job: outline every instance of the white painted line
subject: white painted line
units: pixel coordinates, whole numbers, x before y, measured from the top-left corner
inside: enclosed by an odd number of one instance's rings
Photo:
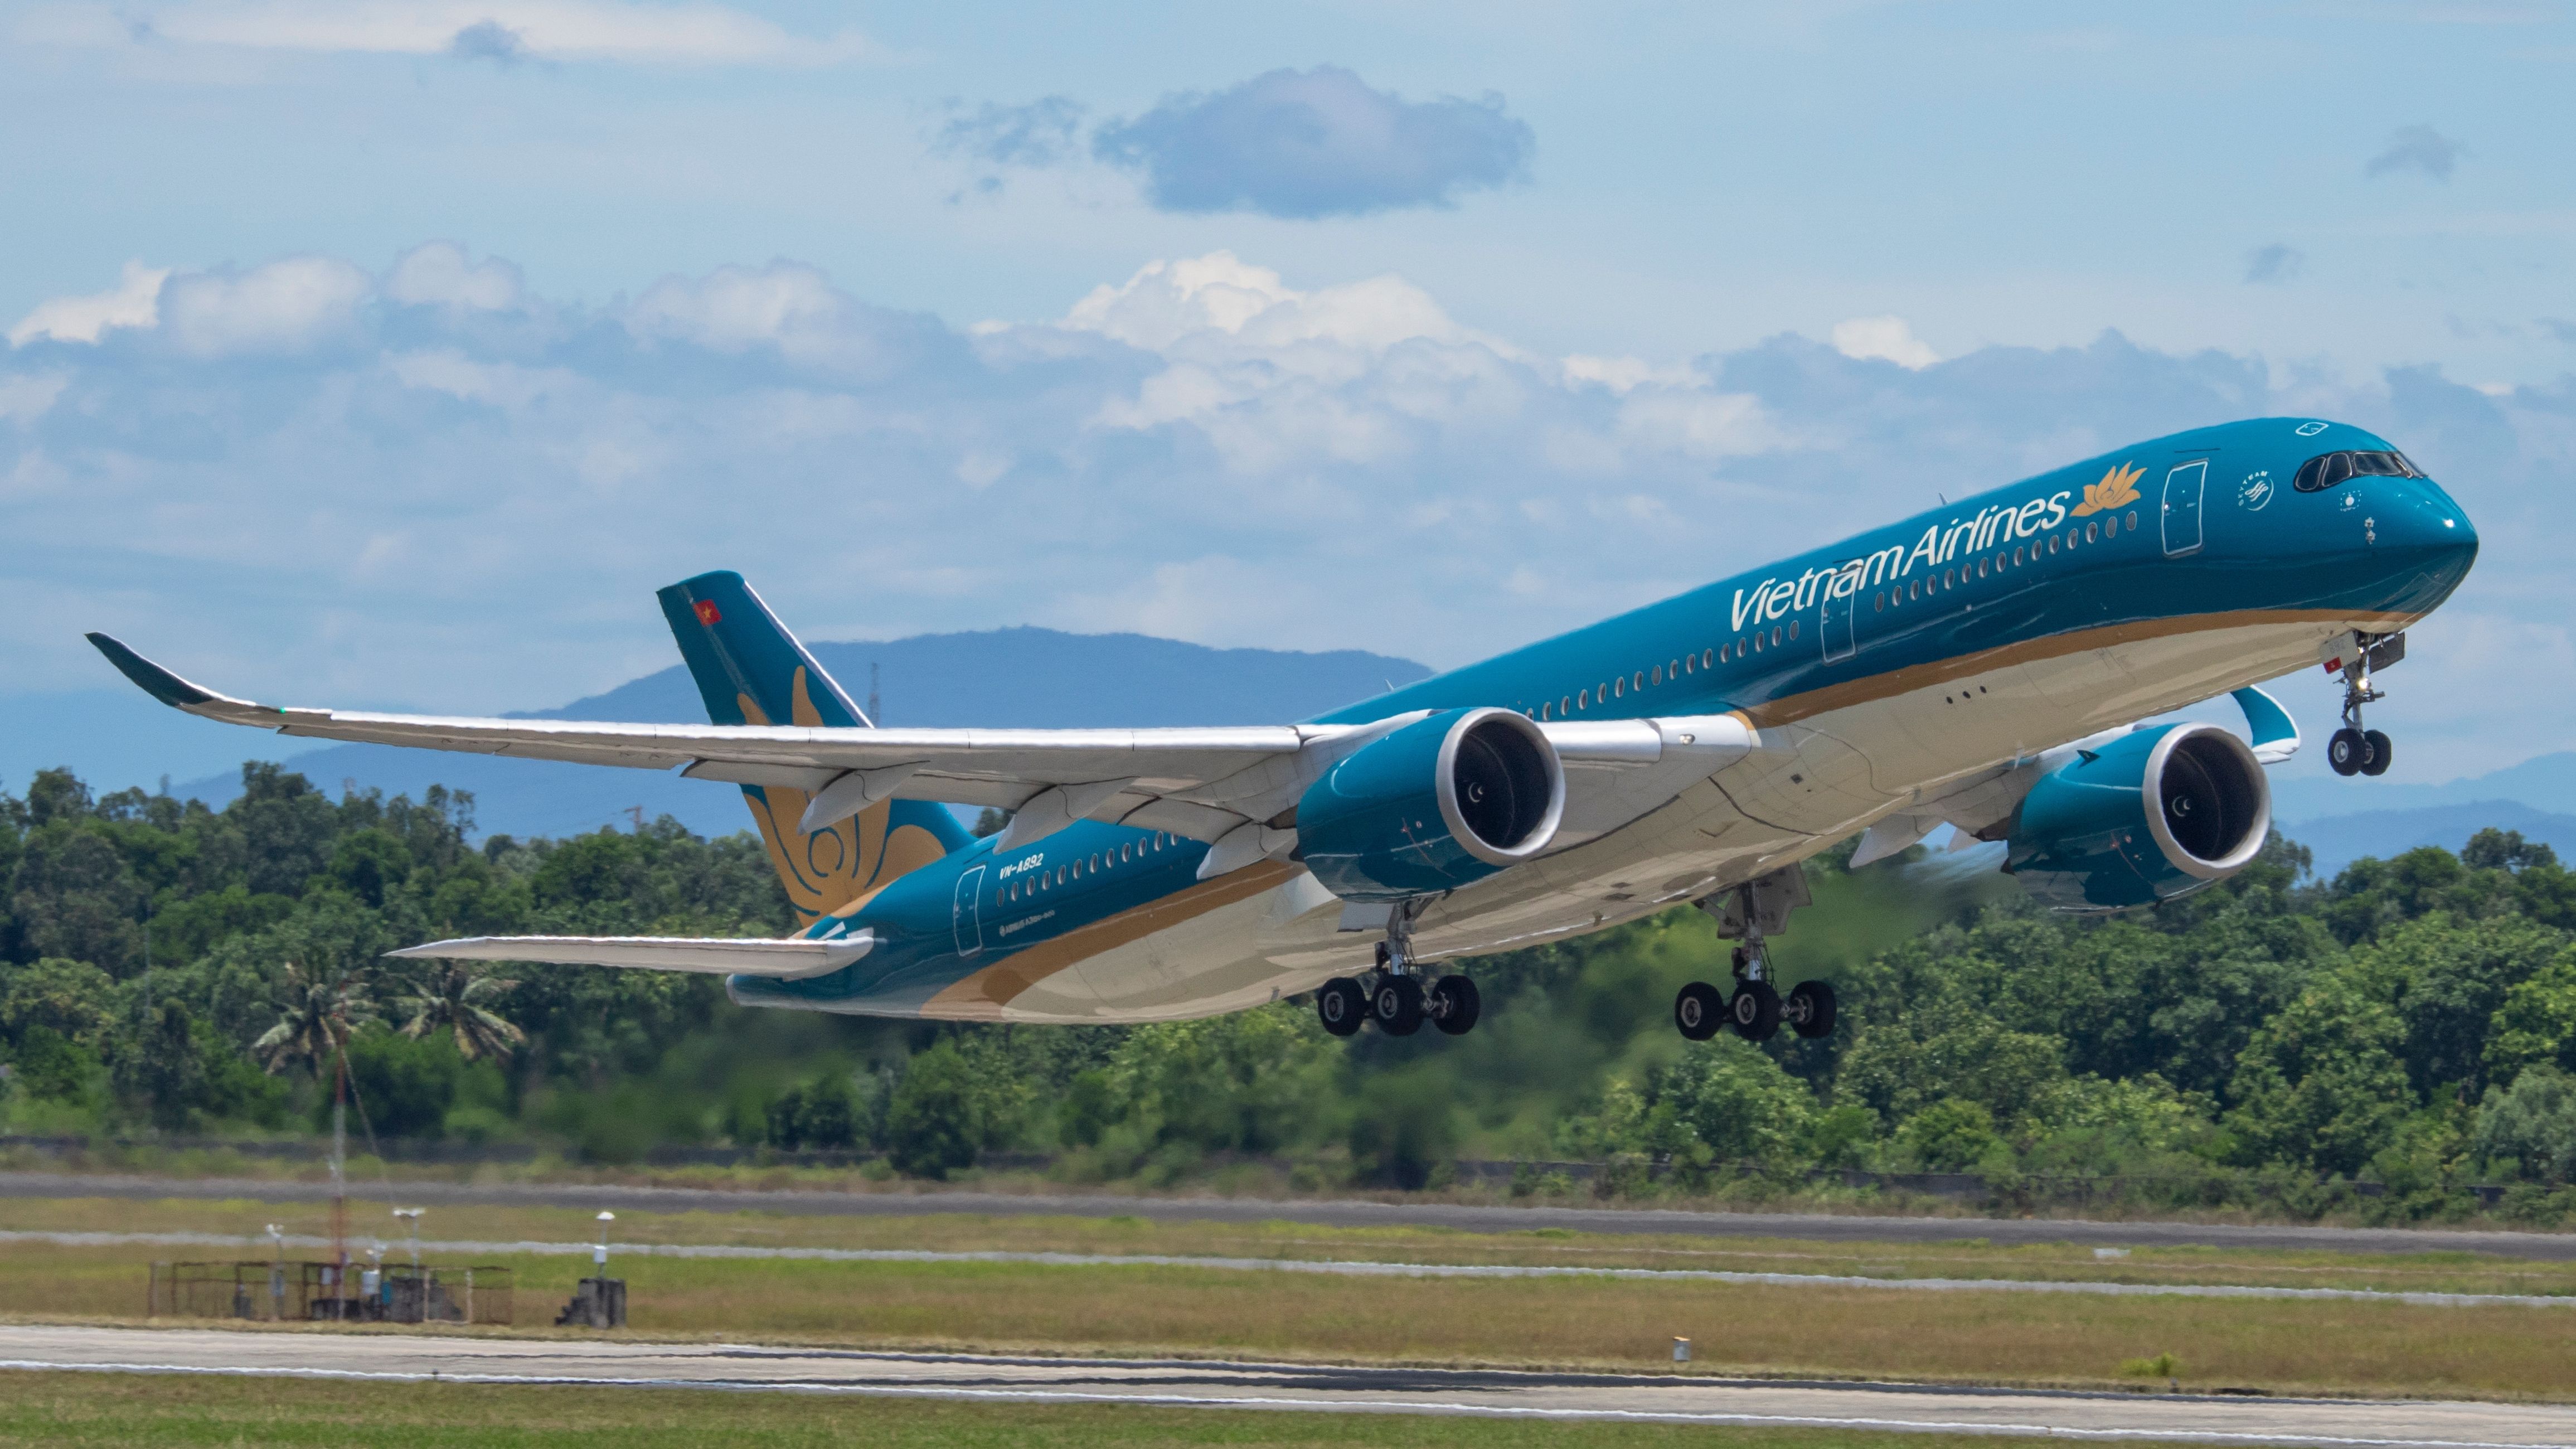
[[[1166,1255],[988,1251],[875,1250],[714,1245],[611,1243],[613,1256],[871,1263],[992,1263],[1066,1267],[1154,1267],[1302,1273],[1341,1276],[1436,1278],[1536,1278],[1565,1277],[1943,1292],[2010,1292],[2118,1296],[2164,1296],[2373,1302],[2445,1307],[2509,1306],[2576,1307],[2576,1295],[2459,1293],[2211,1284],[2148,1284],[2083,1281],[1885,1277],[1689,1269],[1657,1269],[1554,1265],[1478,1265]],[[221,1234],[0,1231],[0,1243],[35,1242],[68,1246],[194,1246],[239,1250],[249,1259],[265,1260],[270,1240]],[[523,1241],[423,1240],[423,1252],[534,1256],[589,1255],[593,1243]],[[328,1246],[323,1237],[288,1235],[283,1242],[296,1247]]]

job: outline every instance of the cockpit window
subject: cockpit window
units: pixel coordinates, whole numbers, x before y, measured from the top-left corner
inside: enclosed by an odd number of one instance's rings
[[[2403,455],[2394,451],[2348,451],[2320,455],[2307,460],[2294,477],[2294,489],[2303,492],[2316,492],[2331,488],[2355,476],[2419,477],[2424,476]]]

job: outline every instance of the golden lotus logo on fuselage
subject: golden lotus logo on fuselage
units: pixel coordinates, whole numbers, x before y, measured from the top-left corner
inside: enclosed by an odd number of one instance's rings
[[[2073,516],[2081,517],[2125,507],[2138,501],[2141,496],[2134,485],[2143,475],[2143,468],[2131,463],[2112,467],[2100,481],[2085,488],[2081,502],[2071,510]]]

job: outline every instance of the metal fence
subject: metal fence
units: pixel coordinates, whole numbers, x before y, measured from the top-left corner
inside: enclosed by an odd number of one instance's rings
[[[333,1263],[306,1261],[183,1261],[152,1264],[148,1315],[280,1322],[333,1321],[510,1325],[514,1311],[514,1282],[511,1268],[491,1265],[463,1267],[389,1265],[381,1269],[344,1269]]]

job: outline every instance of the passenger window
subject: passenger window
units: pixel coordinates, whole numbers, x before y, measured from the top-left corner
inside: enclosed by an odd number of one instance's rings
[[[1590,690],[1585,690],[1578,694],[1576,704],[1579,709],[1589,709]]]
[[[2024,551],[2022,547],[2017,546],[2012,556],[2014,566],[2020,566],[2024,561]]]
[[[1612,698],[1618,698],[1624,697],[1626,680],[1614,680],[1612,686]]]
[[[1955,587],[1956,579],[1955,570],[1945,570],[1942,585],[1945,589]]]
[[[1877,591],[1875,595],[1875,612],[1884,612],[1887,606],[1887,600],[1885,591]]]
[[[1758,633],[1752,637],[1752,646],[1755,652],[1762,652],[1764,648],[1764,643],[1763,636]]]
[[[1703,668],[1711,667],[1723,655],[1718,651],[1704,649],[1701,661]]]
[[[1799,631],[1799,626],[1798,622],[1793,620],[1788,626],[1788,638],[1794,640],[1798,637]]]
[[[1573,697],[1564,697],[1559,700],[1558,711],[1560,715],[1571,712],[1574,705]]]
[[[2098,541],[2098,531],[2095,524],[2087,523],[2085,530],[2085,541],[2089,543]]]
[[[2131,510],[2125,517],[2125,527],[2130,531],[2134,532],[2139,527],[2139,516],[2135,510]]]

